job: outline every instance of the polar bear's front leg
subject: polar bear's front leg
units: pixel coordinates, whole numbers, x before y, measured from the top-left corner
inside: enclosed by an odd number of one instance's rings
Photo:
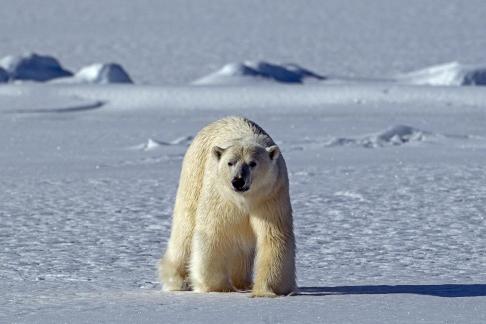
[[[160,260],[159,265],[159,272],[160,282],[162,283],[164,291],[177,291],[186,290],[187,288],[186,276],[187,276],[186,270],[183,262],[181,262],[177,259],[172,259],[168,256],[166,256]]]
[[[193,226],[190,220],[189,216],[180,213],[176,211],[174,214],[174,220],[171,235],[166,252],[159,263],[159,277],[164,291],[171,291],[188,290],[188,273],[187,269],[189,260],[192,238]]]
[[[286,295],[290,294],[296,290],[295,275],[295,245],[291,219],[278,217],[280,215],[266,215],[257,213],[251,216],[251,223],[256,235],[257,239],[254,283],[252,293],[252,297],[274,297],[277,295]]]
[[[237,291],[246,291],[252,288],[252,272],[254,255],[254,251],[248,251],[242,250],[235,253],[229,261],[229,272],[230,274],[232,287]]]
[[[227,266],[227,259],[223,249],[225,245],[220,243],[221,238],[216,237],[215,233],[209,233],[202,230],[196,231],[193,237],[193,241],[190,268],[190,275],[192,287],[195,292],[228,292],[233,290],[229,280]]]

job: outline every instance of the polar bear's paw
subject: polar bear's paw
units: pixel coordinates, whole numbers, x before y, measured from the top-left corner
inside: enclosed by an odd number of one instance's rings
[[[269,290],[264,290],[258,289],[256,290],[254,289],[251,294],[251,297],[254,298],[260,297],[273,298],[278,297],[278,295],[273,292]]]
[[[180,276],[175,276],[170,278],[166,278],[162,285],[162,290],[166,292],[173,291],[184,291],[189,290],[189,286],[187,282]]]

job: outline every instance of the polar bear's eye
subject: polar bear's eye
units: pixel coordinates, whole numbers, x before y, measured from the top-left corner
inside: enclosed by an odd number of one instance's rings
[[[234,164],[234,162],[230,161],[229,163],[228,161],[228,166],[233,166]]]
[[[250,168],[254,168],[256,166],[256,162],[254,161],[250,161],[248,165],[249,165]]]

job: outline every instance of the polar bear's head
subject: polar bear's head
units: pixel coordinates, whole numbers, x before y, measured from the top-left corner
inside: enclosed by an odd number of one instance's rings
[[[238,143],[225,148],[217,146],[213,147],[213,156],[218,160],[218,171],[217,169],[218,178],[225,187],[235,193],[248,195],[253,194],[264,194],[272,190],[272,186],[275,184],[279,171],[278,160],[280,153],[279,147],[275,145],[268,147],[264,147],[254,143],[250,144],[244,144]]]

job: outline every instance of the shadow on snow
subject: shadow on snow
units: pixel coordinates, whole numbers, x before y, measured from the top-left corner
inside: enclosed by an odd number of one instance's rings
[[[299,295],[306,296],[314,296],[359,294],[413,294],[434,296],[441,297],[475,297],[486,296],[486,284],[443,284],[441,285],[379,285],[357,286],[316,287],[299,287]]]

